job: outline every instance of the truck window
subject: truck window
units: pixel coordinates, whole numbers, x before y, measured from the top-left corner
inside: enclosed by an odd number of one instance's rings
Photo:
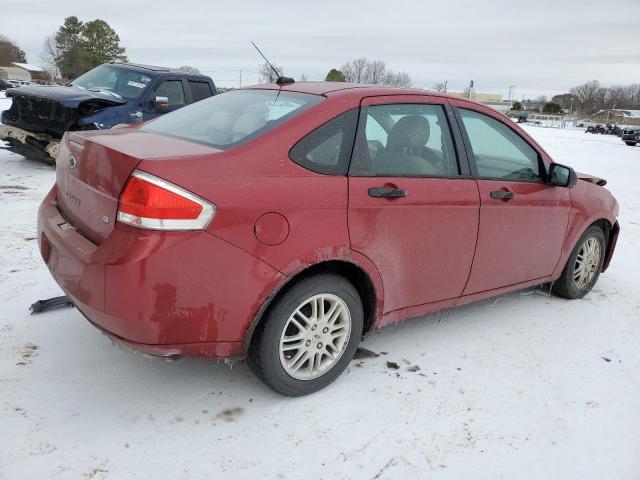
[[[189,80],[189,84],[191,88],[193,100],[195,102],[199,101],[212,96],[213,94],[210,87],[209,83],[205,82],[195,81]]]
[[[167,80],[162,82],[156,90],[156,96],[165,97],[168,99],[168,105],[170,106],[185,105],[185,97],[184,92],[183,85],[181,80]]]

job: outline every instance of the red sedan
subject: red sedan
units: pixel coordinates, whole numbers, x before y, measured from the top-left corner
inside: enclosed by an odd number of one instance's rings
[[[533,139],[504,116],[478,103],[419,90],[321,82],[253,87],[222,94],[136,127],[65,134],[57,161],[57,181],[38,210],[40,251],[53,276],[87,320],[115,339],[152,355],[246,358],[254,373],[271,388],[286,395],[303,395],[325,387],[347,367],[363,334],[393,322],[551,281],[555,293],[566,298],[584,297],[610,262],[618,234],[618,203],[597,178],[578,175],[570,168],[556,163]]]

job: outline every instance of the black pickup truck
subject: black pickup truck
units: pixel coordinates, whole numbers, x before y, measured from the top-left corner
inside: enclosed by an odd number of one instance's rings
[[[0,128],[0,139],[8,143],[8,149],[29,158],[55,163],[59,142],[65,131],[107,129],[119,124],[139,123],[217,94],[216,87],[210,77],[167,68],[134,64],[111,64],[98,66],[64,86],[29,86],[8,89],[6,94],[12,101],[11,107],[2,113],[2,124]]]

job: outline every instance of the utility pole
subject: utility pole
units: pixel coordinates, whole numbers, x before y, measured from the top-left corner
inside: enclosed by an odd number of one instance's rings
[[[239,87],[242,88],[242,71],[240,68],[239,73]]]
[[[511,102],[512,92],[514,91],[515,87],[515,85],[511,85],[509,87],[508,100],[510,104]]]
[[[444,85],[444,93],[446,93],[447,92],[447,88],[448,80],[445,80]]]

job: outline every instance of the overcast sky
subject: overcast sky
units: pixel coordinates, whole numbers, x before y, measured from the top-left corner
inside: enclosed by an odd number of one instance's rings
[[[309,79],[323,79],[329,69],[357,57],[384,60],[390,69],[409,72],[415,86],[430,88],[437,82],[448,80],[449,90],[463,90],[473,78],[477,92],[508,93],[508,85],[515,85],[516,98],[562,93],[572,86],[594,78],[606,85],[640,82],[640,0],[450,0],[380,1],[326,0],[313,2],[282,0],[169,1],[19,0],[0,0],[0,32],[15,41],[26,53],[29,62],[40,66],[42,46],[45,35],[56,31],[66,16],[75,15],[84,21],[100,18],[108,22],[119,35],[130,61],[167,66],[191,65],[210,75],[221,85],[238,85],[239,69],[243,69],[243,83],[256,83],[260,59],[248,41],[254,40],[274,64],[284,66],[285,74],[299,77],[305,73]]]

